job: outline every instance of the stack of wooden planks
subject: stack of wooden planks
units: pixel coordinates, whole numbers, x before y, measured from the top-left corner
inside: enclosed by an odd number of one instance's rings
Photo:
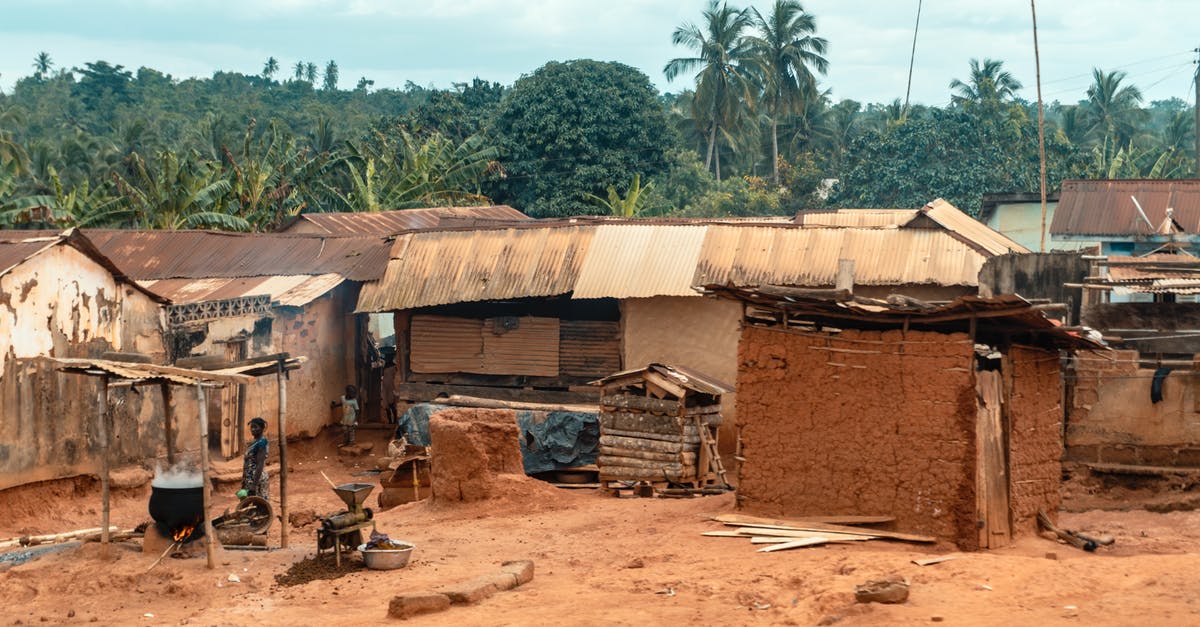
[[[616,480],[663,481],[680,483],[697,481],[698,455],[701,443],[699,428],[713,428],[721,423],[720,406],[684,408],[677,401],[625,395],[607,395],[601,397],[599,457],[597,463],[602,481]]]
[[[935,537],[876,529],[864,526],[894,522],[894,516],[814,516],[796,520],[774,519],[735,514],[713,516],[713,520],[736,529],[704,532],[704,536],[750,539],[752,544],[765,546],[758,552],[770,552],[833,543],[858,542],[880,539],[922,543],[936,543]]]

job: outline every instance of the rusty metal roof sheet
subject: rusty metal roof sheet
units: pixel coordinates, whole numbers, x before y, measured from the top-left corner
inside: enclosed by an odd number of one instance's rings
[[[363,285],[357,311],[381,311],[416,308],[453,303],[568,294],[572,291],[596,227],[590,226],[559,226],[552,228],[512,228],[413,232],[397,236],[386,271],[380,281]]]
[[[632,298],[660,296],[695,296],[692,279],[709,226],[678,226],[646,224],[614,224],[597,226],[574,287],[574,298]]]
[[[837,209],[835,210],[822,210],[800,211],[795,217],[795,223],[806,226],[839,227],[873,227],[900,226],[907,223],[919,214],[919,210],[913,209]]]
[[[531,220],[528,216],[508,205],[474,207],[435,207],[373,212],[309,213],[299,215],[281,228],[279,232],[286,232],[300,230],[321,232],[340,235],[368,235],[381,236],[394,235],[407,231],[437,227],[444,219],[505,220]]]
[[[1066,236],[1132,236],[1153,234],[1166,218],[1166,208],[1172,208],[1174,218],[1186,233],[1193,234],[1200,233],[1200,179],[1131,179],[1127,180],[1063,180],[1059,202],[1050,229],[1051,235]],[[1142,220],[1131,198],[1137,199],[1151,224]]]
[[[722,226],[707,226],[707,237],[691,284],[829,286],[835,284],[839,259],[853,259],[855,283],[861,285],[929,284],[947,286],[973,286],[978,284],[978,275],[986,256],[949,232],[936,229],[778,228]]]
[[[141,281],[142,286],[169,299],[176,304],[183,304],[260,295],[268,295],[273,303],[283,306],[303,306],[327,293],[346,280],[339,274],[325,274],[316,276],[304,275],[228,278],[190,279],[169,279]]]
[[[164,297],[143,287],[137,283],[95,246],[93,241],[77,229],[72,228],[60,233],[49,235],[43,232],[22,238],[15,235],[18,231],[9,231],[0,236],[0,275],[5,274],[21,263],[42,251],[55,246],[64,245],[71,246],[90,258],[109,272],[117,282],[127,284],[157,302],[165,302]]]
[[[386,265],[390,242],[380,237],[348,237],[281,234],[255,234],[185,230],[174,231],[86,230],[86,234],[100,251],[127,274],[139,281],[179,278],[193,279],[336,274],[353,281],[370,281],[380,278]]]
[[[728,394],[734,391],[733,386],[716,378],[685,367],[655,363],[651,363],[644,367],[618,372],[598,380],[590,382],[591,385],[601,385],[624,378],[652,371],[685,388],[705,394],[714,395]]]
[[[948,230],[983,248],[988,254],[997,255],[1009,253],[1027,253],[1031,251],[1015,241],[958,209],[944,199],[938,198],[924,206],[920,211],[924,215]]]
[[[1117,256],[1109,255],[1108,260],[1110,264],[1107,269],[1107,282],[1128,282],[1141,281],[1148,282],[1163,279],[1200,279],[1200,259],[1187,255],[1165,254],[1154,254],[1141,257]]]

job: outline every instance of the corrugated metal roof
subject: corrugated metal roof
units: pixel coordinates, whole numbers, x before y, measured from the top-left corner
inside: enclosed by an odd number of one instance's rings
[[[872,227],[901,226],[916,217],[919,211],[915,209],[837,209],[832,210],[800,211],[795,218],[795,223],[806,226],[837,227]]]
[[[1200,179],[1170,180],[1129,179],[1125,180],[1063,180],[1059,201],[1050,230],[1051,234],[1063,236],[1132,236],[1153,234],[1166,218],[1166,208],[1174,209],[1174,218],[1187,234],[1200,233]],[[1137,198],[1151,225],[1142,220],[1131,198]]]
[[[416,308],[453,303],[527,297],[563,295],[572,291],[596,226],[560,226],[553,228],[512,228],[458,231],[432,231],[408,233],[397,237],[383,278],[378,282],[365,284],[360,294],[358,311],[381,311]]]
[[[48,238],[27,239],[15,240],[0,240],[0,275],[5,274],[42,250],[61,243],[61,237]]]
[[[783,228],[719,226],[708,226],[707,237],[691,284],[827,286],[835,285],[839,259],[853,259],[855,283],[861,285],[929,284],[947,286],[973,286],[979,284],[977,278],[986,256],[948,232],[934,229]]]
[[[1009,253],[1027,253],[1031,251],[1015,241],[965,213],[943,199],[939,198],[924,206],[921,212],[945,228],[980,246],[987,252],[993,255],[999,255]]]
[[[64,245],[71,246],[90,258],[110,273],[117,282],[127,284],[157,302],[164,302],[164,297],[138,284],[96,247],[93,241],[77,229],[72,228],[60,233],[40,232],[40,235],[31,233],[25,237],[14,236],[18,231],[10,231],[0,234],[0,275],[5,274],[21,263],[42,251],[55,246]]]
[[[475,207],[437,207],[371,212],[312,213],[302,214],[281,228],[279,232],[286,232],[311,226],[328,234],[347,235],[366,235],[383,236],[399,234],[405,231],[437,227],[444,218],[492,220],[531,220],[528,216],[508,205]]]
[[[349,280],[368,281],[380,279],[387,264],[389,243],[385,238],[321,236],[282,234],[254,234],[183,230],[176,231],[88,230],[84,233],[94,242],[97,248],[127,274],[139,281],[179,278],[236,278],[270,276],[338,274]]]
[[[1109,265],[1107,271],[1107,280],[1111,282],[1150,281],[1161,279],[1200,279],[1200,259],[1187,255],[1163,254],[1154,254],[1141,257],[1117,256],[1109,255],[1108,261],[1119,265]]]
[[[590,382],[591,385],[601,386],[613,381],[652,371],[685,388],[702,393],[716,396],[733,392],[733,386],[714,377],[684,367],[657,363],[651,363],[644,367],[615,373],[595,381]]]
[[[692,279],[705,238],[707,226],[683,226],[622,224],[597,226],[574,287],[574,298],[634,298],[664,295],[683,296],[695,296],[696,292],[691,289]]]
[[[1132,284],[1114,287],[1111,292],[1120,295],[1126,295],[1134,293],[1155,293],[1189,295],[1200,294],[1200,279],[1167,279],[1151,280],[1145,283]]]
[[[167,298],[176,304],[183,304],[260,295],[268,295],[272,302],[284,306],[303,306],[328,292],[345,280],[340,274],[326,274],[317,276],[299,275],[261,277],[192,279],[169,279],[138,282],[144,287]]]

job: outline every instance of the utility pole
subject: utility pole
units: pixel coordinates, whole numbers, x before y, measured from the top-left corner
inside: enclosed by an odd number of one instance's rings
[[[1044,116],[1040,77],[1040,58],[1038,48],[1036,15],[1035,0],[1031,0],[1031,6],[1035,59],[1035,70],[1037,87],[1040,179],[1041,218],[1040,241],[1039,252],[1046,252],[1047,190],[1047,174],[1045,150]]]
[[[1198,178],[1200,178],[1200,48],[1193,49],[1197,54],[1197,68],[1194,74],[1195,99],[1193,104],[1195,119],[1194,117],[1195,153],[1196,173]]]
[[[910,62],[904,107],[901,114],[901,122],[905,121],[907,117],[909,109],[909,101],[911,90],[911,83],[915,59],[915,50],[917,42],[917,36],[919,29],[919,24],[921,11],[923,0],[919,0],[916,21],[914,28],[914,34]]]

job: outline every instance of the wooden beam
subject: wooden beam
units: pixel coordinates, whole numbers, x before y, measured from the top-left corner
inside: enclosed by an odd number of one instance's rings
[[[574,392],[550,390],[529,390],[520,388],[504,387],[469,386],[445,385],[421,383],[405,383],[397,385],[397,398],[417,402],[434,402],[439,393],[446,396],[457,395],[465,395],[502,400],[508,400],[548,404],[589,404],[595,402],[595,395],[587,395]]]
[[[287,478],[288,471],[287,460],[286,416],[286,372],[283,366],[284,356],[280,358],[280,366],[276,374],[278,393],[278,417],[277,424],[280,464],[279,477],[281,535],[281,548],[288,548],[290,523],[288,513]]]
[[[171,384],[164,380],[159,383],[161,399],[162,399],[164,415],[164,427],[167,463],[172,467],[175,463],[175,454],[173,422],[173,413],[171,405]]]
[[[107,402],[108,390],[108,376],[103,374],[98,395],[99,417],[98,428],[101,444],[101,481],[102,503],[101,539],[103,555],[107,557],[110,540],[110,494],[109,439]]]
[[[214,533],[209,512],[212,497],[211,493],[212,487],[210,476],[207,401],[205,390],[203,384],[197,383],[196,386],[199,409],[200,431],[200,450],[202,481],[202,493],[203,519],[201,523],[204,527],[207,559],[207,568],[211,570],[215,569],[215,546]]]

